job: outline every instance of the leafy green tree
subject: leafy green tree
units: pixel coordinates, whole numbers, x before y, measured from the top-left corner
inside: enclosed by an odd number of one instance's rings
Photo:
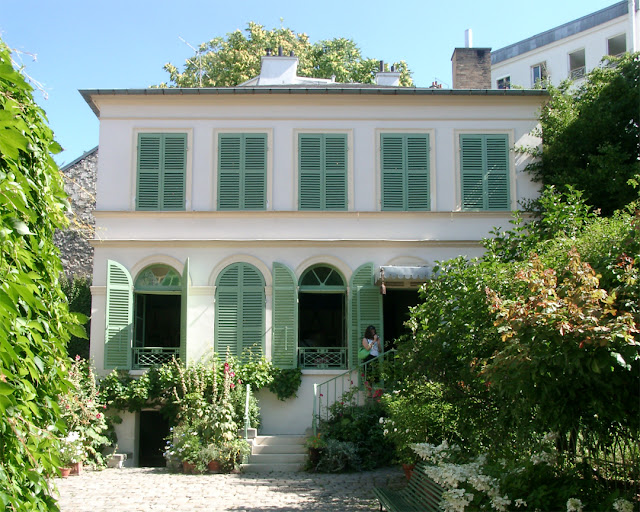
[[[32,88],[14,67],[7,47],[0,39],[0,504],[8,511],[58,510],[50,493],[47,478],[57,473],[60,441],[66,430],[57,402],[58,396],[70,390],[65,371],[67,363],[65,346],[70,334],[82,335],[79,318],[69,312],[66,299],[61,290],[59,278],[63,270],[53,240],[54,230],[66,226],[64,213],[67,207],[62,178],[50,153],[60,150],[47,123],[45,115],[32,99]]]
[[[570,185],[584,192],[584,200],[607,216],[625,206],[637,196],[628,181],[640,172],[640,163],[637,158],[640,151],[640,111],[639,107],[640,89],[640,54],[636,53],[616,58],[610,56],[610,64],[596,68],[588,74],[583,84],[575,89],[569,81],[557,87],[549,86],[550,99],[543,108],[540,119],[542,130],[543,148],[540,161],[531,167],[534,178],[546,185],[555,185],[562,189],[564,185]]]
[[[338,38],[311,43],[306,33],[295,33],[288,28],[265,30],[264,26],[249,21],[245,34],[239,30],[229,33],[224,37],[217,37],[199,45],[197,56],[187,59],[182,73],[174,64],[168,63],[163,67],[170,75],[169,84],[163,83],[158,87],[214,87],[235,86],[259,75],[262,56],[267,48],[275,50],[281,46],[285,55],[293,51],[299,60],[298,75],[307,77],[328,78],[335,74],[337,82],[350,82],[373,83],[379,61],[363,57],[356,43],[349,39]],[[400,74],[400,85],[411,86],[412,82],[409,69],[404,60],[393,64]]]

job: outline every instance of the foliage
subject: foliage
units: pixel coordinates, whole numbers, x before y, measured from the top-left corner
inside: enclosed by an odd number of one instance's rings
[[[320,450],[326,447],[326,440],[322,434],[323,433],[317,433],[317,434],[308,438],[305,443],[305,447],[309,449],[313,449]]]
[[[328,78],[335,74],[337,82],[349,82],[374,83],[378,60],[362,57],[361,51],[351,39],[336,38],[311,44],[307,35],[303,33],[296,33],[288,28],[265,30],[264,26],[249,21],[245,34],[239,30],[228,34],[224,37],[216,37],[200,45],[196,56],[188,59],[182,72],[170,62],[163,66],[170,76],[168,85],[163,83],[159,87],[214,87],[235,86],[259,75],[262,57],[268,47],[274,50],[281,46],[285,55],[293,51],[299,59],[298,76]],[[396,70],[401,73],[400,84],[404,86],[411,86],[412,82],[409,69],[404,61],[393,63]]]
[[[62,290],[66,297],[69,304],[69,311],[79,313],[89,318],[91,314],[91,279],[87,277],[75,276],[70,278],[62,275],[60,283]],[[77,355],[85,359],[89,359],[89,348],[90,344],[86,336],[82,337],[76,336],[72,334],[67,346],[67,350],[69,357],[73,358]],[[90,332],[90,318],[85,325],[86,332]]]
[[[443,397],[442,386],[437,383],[411,377],[404,382],[393,392],[383,394],[382,399],[385,416],[381,417],[380,421],[384,428],[383,433],[388,440],[392,442],[395,448],[395,459],[401,463],[415,463],[416,455],[411,448],[412,444],[422,442],[441,443],[445,438],[445,429],[449,435],[455,428],[456,419],[453,415],[452,407]]]
[[[383,426],[380,422],[380,417],[384,415],[383,407],[379,401],[369,401],[363,406],[357,405],[356,396],[359,388],[353,388],[353,390],[346,393],[338,400],[329,407],[328,419],[321,421],[319,429],[322,436],[326,441],[327,445],[333,440],[354,443],[360,462],[359,467],[366,470],[385,466],[391,461],[393,454],[392,444],[385,437],[383,433]]]
[[[608,56],[606,65],[593,69],[582,84],[576,88],[569,81],[557,87],[549,86],[550,99],[543,108],[540,119],[542,130],[543,148],[540,161],[530,168],[534,177],[545,185],[571,185],[583,191],[586,202],[608,215],[622,208],[636,197],[629,180],[640,172],[640,164],[637,158],[639,152],[640,128],[638,101],[640,94],[640,54],[635,53],[616,58]]]
[[[55,229],[63,229],[67,223],[64,213],[68,207],[61,177],[51,154],[61,151],[47,123],[45,113],[33,100],[31,87],[19,71],[14,69],[8,47],[0,40],[0,482],[0,504],[7,510],[58,510],[46,479],[48,475],[57,474],[60,437],[67,435],[57,402],[58,395],[67,391],[70,386],[65,374],[66,344],[71,333],[82,337],[81,316],[70,313],[59,280],[62,269],[58,251],[53,243]]]
[[[107,428],[105,413],[106,405],[99,400],[97,382],[90,362],[77,356],[69,363],[68,378],[72,385],[71,389],[67,393],[60,395],[58,402],[62,411],[62,416],[71,435],[77,436],[82,448],[82,460],[86,460],[90,463],[100,466],[104,464],[102,449],[109,444],[109,439],[104,435]],[[65,440],[69,441],[69,435]]]
[[[84,461],[86,457],[85,447],[80,433],[76,431],[71,431],[66,437],[61,440],[60,445],[59,459],[60,461],[61,467],[67,467],[72,464]]]
[[[322,451],[317,465],[316,470],[320,472],[330,472],[332,473],[352,470],[353,471],[360,471],[362,468],[360,456],[361,451],[359,450],[354,442],[346,441],[340,441],[336,439],[328,439],[326,445]]]
[[[290,398],[297,396],[297,391],[301,384],[302,380],[302,372],[300,368],[284,369],[274,368],[272,375],[273,377],[272,381],[267,386],[269,390],[277,396],[278,400],[284,401]]]

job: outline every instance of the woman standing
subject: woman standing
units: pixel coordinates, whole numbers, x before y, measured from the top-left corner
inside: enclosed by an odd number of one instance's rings
[[[365,358],[363,362],[366,362],[379,356],[382,351],[381,341],[379,337],[376,333],[376,328],[372,325],[370,325],[366,328],[362,342],[362,346],[369,351],[369,355]]]

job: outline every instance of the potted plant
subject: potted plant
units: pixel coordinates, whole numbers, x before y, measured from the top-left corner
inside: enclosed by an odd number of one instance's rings
[[[82,467],[82,462],[85,456],[84,444],[79,433],[75,431],[70,433],[64,438],[61,441],[59,456],[61,467],[60,472],[64,478],[70,474],[80,474]]]
[[[218,445],[212,443],[203,448],[202,453],[202,459],[207,462],[207,467],[209,472],[216,473],[220,472],[222,468],[221,459],[222,461],[223,454]]]
[[[319,433],[314,436],[309,437],[305,443],[305,447],[307,448],[309,457],[309,462],[313,469],[315,468],[320,460],[322,452],[326,447],[326,442],[321,433]]]

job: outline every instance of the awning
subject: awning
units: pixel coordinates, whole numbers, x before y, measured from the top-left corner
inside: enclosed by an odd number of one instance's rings
[[[384,274],[384,282],[411,281],[415,282],[417,281],[424,282],[428,280],[430,276],[430,268],[427,266],[381,266],[378,278],[378,284],[382,279],[382,274]]]

